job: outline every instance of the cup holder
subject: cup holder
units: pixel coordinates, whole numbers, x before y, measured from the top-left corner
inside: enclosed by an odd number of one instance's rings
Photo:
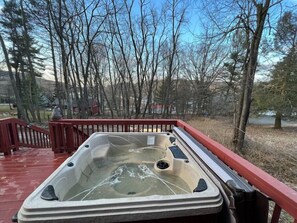
[[[156,165],[157,167],[158,168],[163,170],[168,168],[169,166],[168,162],[167,162],[163,160],[159,160]]]

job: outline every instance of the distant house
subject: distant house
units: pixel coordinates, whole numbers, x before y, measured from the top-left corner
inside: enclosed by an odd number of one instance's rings
[[[89,107],[88,107],[90,115],[96,115],[100,113],[101,111],[97,101],[93,99],[89,99],[88,102]],[[79,113],[79,108],[78,104],[76,100],[74,100],[72,104],[72,108],[74,113]]]
[[[151,104],[151,107],[152,113],[157,114],[161,114],[165,109],[169,108],[169,109],[171,112],[174,111],[174,106],[172,104],[168,105],[167,105],[160,103],[155,103]]]

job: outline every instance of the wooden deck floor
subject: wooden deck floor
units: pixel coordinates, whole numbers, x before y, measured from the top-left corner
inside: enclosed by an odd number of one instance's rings
[[[12,215],[15,215],[21,206],[25,198],[32,192],[70,155],[66,154],[54,154],[51,149],[43,149],[23,148],[18,151],[14,152],[14,154],[9,156],[0,156],[0,223],[6,223],[11,222]]]

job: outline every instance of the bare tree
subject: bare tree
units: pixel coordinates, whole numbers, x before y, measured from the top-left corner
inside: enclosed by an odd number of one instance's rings
[[[234,133],[233,140],[235,148],[239,149],[243,148],[246,126],[248,120],[252,98],[252,93],[255,75],[258,63],[258,59],[259,49],[266,19],[269,9],[273,5],[270,0],[265,0],[264,2],[258,3],[255,1],[252,2],[247,11],[242,13],[241,18],[240,18],[246,32],[248,48],[247,49],[248,59],[243,71],[242,90],[240,102],[238,112],[238,118],[235,127],[236,128]],[[256,20],[252,26],[250,19],[254,12],[256,16]],[[248,17],[248,20],[244,19]]]
[[[281,0],[271,1],[272,0],[252,1],[246,0],[238,1],[233,0],[225,2],[223,6],[225,11],[229,12],[232,11],[233,16],[222,13],[222,8],[218,3],[210,4],[212,8],[216,10],[216,14],[209,11],[209,16],[216,24],[219,32],[225,37],[231,35],[234,31],[241,30],[245,35],[245,61],[242,72],[241,92],[234,130],[233,143],[234,141],[235,148],[239,149],[243,148],[246,126],[248,120],[252,98],[252,93],[255,75],[258,64],[258,58],[261,40],[267,19],[268,12],[271,7],[281,2]],[[226,22],[226,18],[230,18],[230,20]]]
[[[166,67],[166,76],[164,79],[163,85],[164,91],[163,97],[162,95],[164,108],[162,114],[164,118],[170,116],[171,107],[172,103],[171,103],[170,99],[172,92],[173,86],[172,86],[174,76],[177,80],[178,72],[178,50],[180,39],[182,26],[185,22],[186,11],[186,7],[181,0],[174,0],[170,2],[167,2],[169,10],[169,14],[168,16],[169,20],[169,24],[167,26],[169,29],[170,35],[169,33],[169,38],[168,42],[167,49],[165,49],[165,54],[163,54],[164,58],[164,62],[163,62]]]
[[[52,27],[52,24],[53,18],[51,18],[50,8],[51,8],[49,0],[47,0],[46,3],[46,10],[47,20],[47,24],[42,22],[39,24],[46,24],[42,26],[47,30],[49,36],[50,42],[50,47],[52,60],[53,66],[53,71],[55,82],[55,90],[58,101],[58,104],[61,109],[62,107],[62,87],[60,81],[59,83],[58,75],[56,58],[56,54],[54,42],[55,38]],[[63,108],[61,111],[63,116]],[[38,16],[36,16],[36,18],[41,18]]]
[[[155,9],[151,9],[152,28],[151,35],[151,43],[145,46],[150,48],[150,51],[148,48],[147,51],[151,53],[150,54],[149,71],[146,76],[145,90],[147,93],[147,100],[144,108],[142,117],[146,117],[145,116],[147,109],[149,113],[151,113],[151,109],[149,106],[152,104],[153,100],[154,84],[156,80],[159,66],[162,60],[161,54],[161,50],[166,40],[165,32],[166,28],[166,18],[164,15],[165,11],[164,7],[160,12],[158,15],[158,13]]]
[[[214,36],[213,29],[212,31],[209,27],[205,27],[204,36],[200,36],[198,44],[190,44],[185,53],[184,57],[183,66],[185,74],[186,79],[189,80],[189,84],[192,86],[193,104],[193,113],[201,115],[202,114],[208,114],[212,112],[209,109],[211,103],[212,97],[212,91],[210,88],[222,73],[223,66],[228,52],[224,48],[224,43],[216,38],[212,37]]]
[[[100,94],[100,101],[98,98],[97,101],[98,105],[100,105],[101,113],[104,114],[105,112],[105,102],[110,113],[112,118],[116,116],[114,115],[120,116],[118,105],[118,100],[116,99],[117,91],[117,87],[120,82],[120,78],[116,75],[112,68],[113,66],[113,62],[110,50],[107,46],[108,40],[106,37],[105,41],[106,45],[97,45],[92,51],[92,66],[94,70],[94,81],[95,85],[94,87],[98,97]]]
[[[75,61],[75,73],[77,74],[77,78],[78,88],[80,93],[80,97],[78,105],[80,112],[80,117],[84,118],[88,117],[89,103],[89,94],[88,90],[91,77],[91,68],[92,58],[95,42],[98,41],[98,36],[103,33],[102,26],[108,15],[108,7],[106,11],[101,10],[101,1],[94,1],[88,2],[82,1],[74,4],[77,17],[76,21],[74,22],[75,30],[71,29],[71,33],[74,38],[72,42],[74,41],[74,47],[72,56],[73,61]]]
[[[61,71],[63,76],[64,82],[65,93],[67,108],[67,118],[72,118],[72,107],[70,90],[69,79],[69,57],[71,52],[71,48],[67,53],[67,47],[65,41],[65,37],[67,34],[68,30],[69,19],[71,19],[72,18],[67,18],[66,14],[67,4],[64,0],[58,0],[57,4],[50,1],[46,3],[48,3],[49,16],[52,20],[52,27],[54,32],[53,34],[57,36],[56,41],[59,47],[59,49],[61,60]]]
[[[23,34],[25,37],[24,41],[25,47],[25,54],[27,58],[28,62],[29,74],[30,76],[28,85],[30,90],[30,101],[28,107],[32,116],[34,122],[38,119],[39,123],[41,121],[39,104],[38,99],[38,92],[36,91],[37,87],[36,76],[36,72],[34,68],[33,61],[33,57],[32,50],[29,49],[32,48],[32,44],[30,42],[29,28],[27,22],[25,21],[28,21],[27,14],[24,9],[24,4],[23,0],[20,0],[20,7],[21,11],[22,21],[23,30],[24,30]]]
[[[113,1],[113,15],[110,19],[109,27],[109,31],[112,35],[111,40],[111,46],[112,57],[116,71],[121,78],[121,84],[120,84],[122,104],[124,112],[124,117],[129,117],[133,116],[137,118],[141,116],[144,117],[148,109],[153,97],[152,92],[154,84],[161,58],[160,51],[165,39],[164,37],[165,29],[165,21],[163,17],[165,14],[162,10],[159,14],[155,9],[150,7],[149,2],[142,0],[137,4],[133,1],[130,2],[126,1],[123,4]]]
[[[58,60],[56,43],[59,42],[57,35],[53,26],[54,17],[51,17],[54,15],[52,2],[48,0],[44,1],[26,0],[23,2],[27,7],[27,9],[34,19],[33,21],[35,25],[41,34],[37,37],[44,41],[44,47],[50,50],[48,52],[52,60],[46,62],[49,63],[53,66],[49,70],[53,72],[55,83],[55,98],[57,98],[59,107],[62,108],[63,106],[62,104],[63,92],[61,80],[59,79],[58,72]]]

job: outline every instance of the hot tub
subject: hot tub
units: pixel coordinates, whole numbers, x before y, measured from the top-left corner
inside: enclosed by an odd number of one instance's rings
[[[172,133],[94,133],[82,144],[74,155],[69,158],[25,200],[18,214],[18,222],[102,222],[165,221],[183,222],[187,219],[202,222],[216,222],[222,207],[223,200],[219,190],[189,153],[183,147]]]

